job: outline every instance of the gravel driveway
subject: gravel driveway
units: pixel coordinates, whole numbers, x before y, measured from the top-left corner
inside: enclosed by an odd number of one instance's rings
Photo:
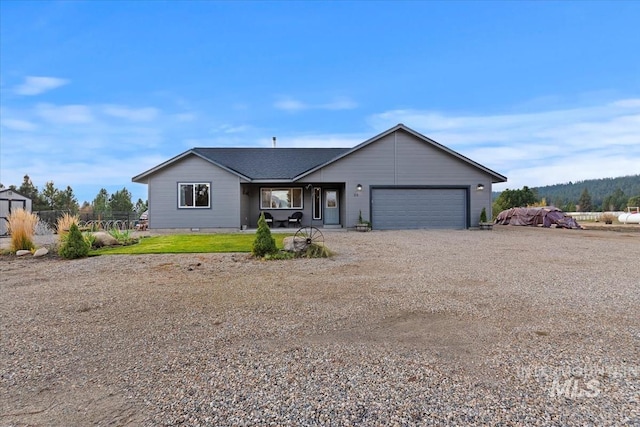
[[[65,426],[108,425],[154,426],[301,425],[581,425],[640,425],[640,233],[498,227],[491,231],[326,232],[325,243],[338,254],[332,259],[256,261],[243,254],[103,256],[67,262],[52,256],[39,259],[0,256],[0,426],[42,425]]]

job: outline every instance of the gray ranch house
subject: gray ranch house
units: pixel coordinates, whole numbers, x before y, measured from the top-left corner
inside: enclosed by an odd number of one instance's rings
[[[302,213],[299,225],[327,228],[351,228],[358,224],[360,216],[378,230],[431,228],[436,229],[464,229],[477,226],[482,208],[486,208],[487,216],[491,218],[491,195],[492,183],[506,182],[507,178],[426,137],[402,124],[398,125],[352,148],[193,148],[132,178],[132,182],[148,184],[149,229],[182,230],[205,230],[255,228],[261,212],[271,217],[273,227],[289,226],[294,212]]]

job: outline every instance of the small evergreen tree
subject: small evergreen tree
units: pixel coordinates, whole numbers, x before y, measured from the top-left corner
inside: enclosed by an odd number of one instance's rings
[[[68,233],[61,245],[59,251],[59,255],[67,259],[74,259],[88,256],[90,248],[90,244],[83,236],[78,227],[75,223],[72,223]]]
[[[480,214],[480,221],[481,223],[485,223],[487,222],[487,218],[486,209],[487,208],[483,207]]]
[[[582,193],[578,202],[578,204],[580,207],[580,211],[583,212],[591,212],[592,210],[592,203],[591,196],[589,193],[588,189],[585,187]]]
[[[256,233],[256,237],[253,243],[253,247],[252,252],[254,256],[259,257],[263,257],[268,254],[272,254],[277,252],[277,247],[274,239],[271,234],[270,229],[268,225],[265,220],[264,214],[262,212],[258,221],[258,228]]]

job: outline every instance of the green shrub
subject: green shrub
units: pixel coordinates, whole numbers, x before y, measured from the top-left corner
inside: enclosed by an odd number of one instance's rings
[[[333,254],[326,246],[322,245],[315,244],[311,243],[304,250],[298,253],[298,256],[304,258],[328,258],[333,256]]]
[[[129,229],[124,230],[120,230],[114,227],[107,232],[121,244],[124,245],[130,245],[138,242],[139,240],[131,236],[131,233]]]
[[[252,252],[254,256],[259,257],[263,257],[268,254],[274,254],[278,250],[276,245],[275,240],[272,236],[268,225],[265,220],[263,212],[258,221],[258,228],[256,233],[256,237],[253,244]]]
[[[90,232],[84,232],[82,233],[84,240],[88,243],[90,248],[92,248],[95,246],[96,242],[96,237]]]
[[[84,237],[75,223],[72,223],[65,239],[61,243],[59,250],[59,255],[67,259],[74,259],[88,256],[91,245]]]
[[[483,207],[480,216],[480,221],[481,223],[485,223],[487,222],[487,218],[486,209],[487,208]]]
[[[296,253],[292,252],[282,251],[277,251],[277,252],[266,254],[264,258],[266,260],[287,260],[296,258]]]

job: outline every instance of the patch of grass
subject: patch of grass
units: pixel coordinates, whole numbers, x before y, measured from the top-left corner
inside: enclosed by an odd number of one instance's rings
[[[297,258],[297,254],[293,252],[283,251],[284,250],[280,250],[273,253],[269,253],[264,256],[263,259],[266,260],[284,260],[293,259]]]
[[[91,255],[114,254],[160,254],[183,253],[248,253],[252,252],[253,243],[255,238],[255,234],[235,233],[227,234],[180,234],[156,236],[148,237],[140,239],[139,243],[129,246],[107,247],[92,251]],[[287,235],[279,235],[276,243],[279,249],[283,248],[282,241]]]

